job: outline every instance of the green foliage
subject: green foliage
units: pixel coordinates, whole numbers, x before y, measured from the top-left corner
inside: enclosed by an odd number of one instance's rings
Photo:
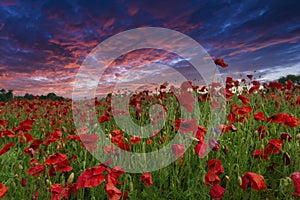
[[[287,76],[279,78],[278,81],[280,83],[284,85],[285,85],[288,80],[290,80],[295,84],[300,84],[300,76],[298,75],[299,76],[293,75],[287,75]]]
[[[13,90],[8,90],[7,93],[5,89],[1,89],[0,92],[0,102],[7,102],[13,99]]]
[[[33,100],[35,97],[35,95],[26,93],[24,96],[14,96],[13,94],[13,90],[10,90],[6,91],[5,89],[1,89],[0,92],[0,102],[9,102],[9,101],[14,99],[23,100]],[[64,100],[64,97],[58,96],[54,93],[49,93],[45,96],[46,95],[37,96],[38,99],[42,99],[57,100]]]

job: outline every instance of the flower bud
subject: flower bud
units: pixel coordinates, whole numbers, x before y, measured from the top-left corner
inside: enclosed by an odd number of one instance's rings
[[[67,183],[68,182],[70,184],[73,182],[74,178],[74,173],[73,172],[69,175]]]
[[[21,183],[22,187],[25,187],[27,185],[25,177],[22,177],[22,179]]]

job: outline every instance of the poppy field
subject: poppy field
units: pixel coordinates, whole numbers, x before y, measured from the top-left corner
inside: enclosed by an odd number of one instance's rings
[[[103,146],[96,145],[99,138],[95,128],[91,130],[83,125],[77,130],[74,124],[72,110],[72,100],[46,100],[35,98],[31,100],[12,100],[6,103],[0,103],[0,199],[49,199],[53,200],[66,199],[108,199],[112,200],[125,199],[292,199],[300,197],[300,134],[299,130],[300,104],[300,86],[289,81],[284,85],[277,82],[261,83],[255,80],[251,74],[239,81],[227,76],[223,97],[226,102],[226,119],[219,125],[218,138],[204,138],[209,131],[208,122],[212,120],[209,114],[211,107],[218,109],[218,103],[210,101],[210,92],[213,86],[201,87],[195,86],[188,82],[182,84],[180,88],[170,87],[166,84],[162,84],[156,93],[140,92],[131,97],[128,110],[112,110],[110,105],[113,97],[95,98],[95,116],[85,116],[96,121],[105,133],[107,140],[111,141],[113,145]],[[111,157],[118,157],[119,149],[136,152],[149,152],[159,149],[170,142],[180,128],[183,136],[188,137],[192,143],[188,148],[181,144],[172,144],[172,156],[177,159],[169,165],[156,171],[140,173],[127,173],[124,166],[115,166]],[[162,105],[167,114],[164,126],[161,130],[154,130],[150,138],[133,136],[119,128],[113,117],[117,115],[128,115],[138,126],[156,122],[154,117],[149,115],[149,106],[155,104]],[[196,103],[200,111],[198,120],[184,119],[180,113],[180,106],[188,112],[194,109],[190,102]],[[104,151],[108,159],[103,164],[89,152]],[[184,95],[180,105],[174,95],[178,90]],[[197,101],[189,99],[190,91],[194,91]],[[226,64],[221,61],[220,66]]]

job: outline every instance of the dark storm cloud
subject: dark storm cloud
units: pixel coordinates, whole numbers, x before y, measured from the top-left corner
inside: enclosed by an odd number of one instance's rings
[[[296,1],[246,1],[242,3],[235,1],[190,1],[186,0],[172,1],[127,1],[123,0],[111,1],[55,1],[51,0],[31,2],[27,1],[7,0],[0,2],[0,87],[26,92],[35,85],[37,94],[54,91],[62,95],[71,96],[72,83],[81,63],[91,50],[104,40],[113,35],[129,29],[148,26],[155,26],[169,28],[186,34],[200,43],[213,58],[223,58],[230,66],[230,71],[236,74],[243,72],[247,73],[256,70],[261,70],[262,76],[272,72],[271,67],[290,67],[300,63],[300,51],[299,47],[300,35],[299,14],[300,4]],[[159,55],[158,57],[163,62],[168,61],[171,66],[173,60]],[[125,66],[132,61],[124,58],[133,59],[132,55],[124,57],[123,64]],[[151,61],[151,57],[147,59],[140,59],[140,64]],[[181,62],[173,62],[179,68],[183,66]],[[122,77],[119,73],[113,71],[117,76]]]

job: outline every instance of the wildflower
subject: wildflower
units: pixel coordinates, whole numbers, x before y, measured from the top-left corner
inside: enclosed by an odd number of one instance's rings
[[[141,175],[143,176],[140,177],[140,181],[144,181],[144,185],[147,186],[152,186],[153,182],[152,183],[152,178],[151,173],[147,172]]]

